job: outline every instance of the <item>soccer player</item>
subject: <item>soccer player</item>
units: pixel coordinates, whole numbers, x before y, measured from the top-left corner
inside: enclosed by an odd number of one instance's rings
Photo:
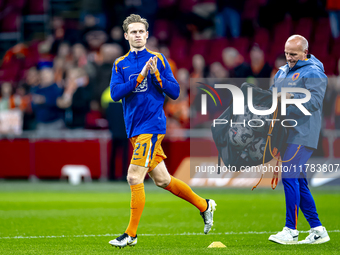
[[[125,55],[119,58],[114,62],[110,85],[112,100],[117,101],[122,99],[127,136],[130,140],[134,150],[128,171],[127,180],[131,189],[131,198],[130,221],[124,234],[109,242],[112,246],[121,247],[137,245],[137,229],[145,203],[144,179],[147,172],[156,185],[191,203],[198,208],[204,221],[204,234],[208,233],[213,225],[213,215],[216,205],[215,201],[210,199],[204,199],[194,193],[188,185],[172,176],[170,176],[164,163],[166,157],[161,146],[162,141],[166,132],[166,118],[163,109],[165,94],[174,100],[178,98],[180,91],[179,85],[173,75],[168,62],[162,54],[148,50],[145,46],[148,36],[148,21],[137,15],[132,14],[125,19],[123,24],[124,34],[130,45],[130,51]]]
[[[305,165],[313,152],[317,147],[321,126],[322,106],[327,84],[327,77],[324,73],[324,68],[322,63],[312,55],[308,55],[308,41],[303,37],[299,35],[294,35],[289,37],[285,45],[285,53],[287,64],[279,69],[274,78],[274,84],[271,88],[276,87],[278,90],[278,97],[281,101],[281,87],[305,88],[312,94],[310,100],[302,105],[311,113],[311,116],[306,116],[294,105],[287,106],[287,119],[292,119],[296,120],[298,124],[294,127],[288,129],[287,149],[283,157],[283,161],[289,161],[283,163],[283,167],[292,171],[282,173],[282,180],[284,188],[286,203],[286,224],[282,231],[269,237],[269,240],[281,244],[308,244],[323,243],[329,241],[330,239],[326,230],[322,225],[318,216],[314,200],[308,187],[308,183],[306,179],[306,169]],[[299,208],[301,209],[311,228],[308,235],[305,240],[298,242],[298,234],[297,225]],[[300,93],[287,93],[285,98],[304,98],[306,94]],[[293,157],[297,150],[297,155]]]

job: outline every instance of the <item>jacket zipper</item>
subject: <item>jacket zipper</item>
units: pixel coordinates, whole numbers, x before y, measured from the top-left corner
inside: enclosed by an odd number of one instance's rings
[[[135,52],[137,65],[137,70],[139,70],[138,61],[137,52]]]

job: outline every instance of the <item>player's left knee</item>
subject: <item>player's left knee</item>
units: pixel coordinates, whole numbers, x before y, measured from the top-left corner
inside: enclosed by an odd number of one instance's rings
[[[161,179],[163,180],[154,180],[154,182],[156,185],[157,186],[161,188],[166,188],[169,184],[171,182],[166,179]]]

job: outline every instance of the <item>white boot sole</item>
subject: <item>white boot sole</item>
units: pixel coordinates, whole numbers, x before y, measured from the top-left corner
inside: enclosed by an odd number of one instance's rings
[[[293,245],[298,243],[298,241],[283,241],[273,236],[270,236],[268,240],[279,244],[286,245]]]
[[[312,243],[303,243],[303,241],[302,241],[297,244],[320,244],[330,241],[330,237],[329,236],[325,236],[327,237],[321,238]]]

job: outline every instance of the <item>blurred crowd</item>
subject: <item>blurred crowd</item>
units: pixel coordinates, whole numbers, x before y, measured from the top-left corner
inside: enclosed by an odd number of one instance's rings
[[[225,0],[186,0],[182,1],[170,0],[141,0],[101,1],[83,0],[80,16],[72,19],[57,15],[51,16],[50,34],[42,38],[33,35],[29,41],[20,43],[9,49],[3,57],[0,70],[0,111],[17,108],[23,110],[24,130],[55,130],[69,128],[106,129],[117,120],[122,121],[121,117],[115,117],[115,110],[110,110],[110,104],[115,104],[110,97],[109,84],[114,60],[123,55],[130,49],[123,35],[122,22],[130,13],[136,13],[148,19],[150,35],[146,47],[151,50],[161,52],[168,60],[173,72],[181,87],[181,93],[178,100],[166,99],[164,108],[167,116],[169,129],[189,128],[190,105],[195,102],[195,93],[189,79],[201,78],[226,79],[242,78],[264,89],[268,89],[278,68],[286,63],[283,53],[284,42],[293,32],[301,34],[309,40],[311,52],[323,61],[330,80],[325,99],[324,108],[325,128],[340,128],[340,79],[339,75],[340,43],[340,5],[337,1],[305,0],[274,1],[270,0],[241,0],[237,1]],[[218,115],[224,108],[216,108],[213,114]],[[205,119],[198,119],[196,125],[204,123]],[[276,8],[281,1],[280,9]],[[264,78],[264,82],[258,79]]]
[[[45,41],[39,44],[39,48],[44,48],[45,53],[39,61],[37,65],[29,68],[26,72],[23,79],[16,83],[6,82],[2,83],[0,97],[0,110],[12,109],[18,107],[24,111],[24,129],[29,130],[36,129],[40,130],[70,128],[107,128],[108,124],[104,117],[106,106],[104,97],[105,91],[109,85],[111,74],[112,64],[115,59],[123,53],[120,45],[108,44],[101,45],[96,61],[89,61],[90,55],[82,44],[76,44],[71,47],[68,43],[61,43],[57,48],[57,53],[54,55],[50,54],[50,50],[53,45]]]

